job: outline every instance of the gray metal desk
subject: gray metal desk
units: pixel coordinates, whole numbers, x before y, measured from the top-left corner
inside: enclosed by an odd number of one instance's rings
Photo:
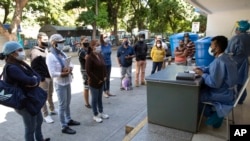
[[[201,78],[197,79],[194,81],[190,81],[176,80],[176,76],[177,72],[184,72],[184,70],[192,70],[192,67],[184,66],[170,65],[165,69],[147,77],[146,76],[147,84],[147,98],[148,120],[151,124],[152,123],[172,128],[178,129],[195,133],[197,132],[198,110],[198,103],[200,87],[201,82]]]

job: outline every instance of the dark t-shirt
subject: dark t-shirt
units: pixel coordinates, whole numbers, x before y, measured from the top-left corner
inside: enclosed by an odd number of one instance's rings
[[[82,70],[85,70],[85,61],[86,63],[85,57],[88,53],[88,50],[83,48],[80,48],[78,52],[79,60],[81,67]]]
[[[118,57],[122,67],[128,67],[132,65],[132,58],[128,59],[124,58],[129,55],[130,56],[135,54],[134,51],[134,49],[133,48],[129,46],[126,48],[122,45],[118,50],[117,53],[117,57]]]
[[[134,48],[136,59],[136,61],[145,60],[146,60],[147,52],[147,44],[146,46],[145,42],[138,41],[135,45]]]

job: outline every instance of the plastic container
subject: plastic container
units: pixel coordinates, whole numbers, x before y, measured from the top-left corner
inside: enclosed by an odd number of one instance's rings
[[[214,60],[214,56],[211,56],[208,51],[211,45],[211,41],[212,37],[205,37],[200,39],[195,42],[195,46],[196,50],[195,55],[196,66],[207,66]]]
[[[171,49],[171,55],[173,59],[175,56],[174,54],[175,48],[179,46],[179,40],[183,40],[184,38],[184,34],[187,32],[182,32],[184,33],[179,33],[172,35],[169,37]],[[189,33],[189,37],[191,41],[192,40],[194,43],[197,39],[198,41],[198,34],[193,33]]]

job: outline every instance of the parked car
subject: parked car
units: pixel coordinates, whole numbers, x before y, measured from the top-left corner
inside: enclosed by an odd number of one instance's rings
[[[150,41],[152,42],[146,43],[147,45],[148,50],[147,54],[147,58],[151,58],[150,55],[152,49],[154,44],[155,40]],[[166,56],[171,56],[171,50],[170,43],[169,42],[165,42],[163,39],[163,42],[167,44],[168,49],[166,50],[167,52]]]

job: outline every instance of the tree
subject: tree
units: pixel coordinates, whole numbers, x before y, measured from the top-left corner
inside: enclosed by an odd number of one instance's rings
[[[0,8],[3,8],[5,15],[4,13],[4,18],[2,22],[4,25],[6,23],[8,15],[10,14],[10,9],[11,11],[12,4],[10,0],[4,0],[0,1]]]
[[[149,0],[149,6],[151,10],[149,17],[149,29],[154,32],[161,33],[167,32],[173,33],[186,31],[190,31],[191,27],[191,20],[193,16],[193,7],[189,4],[183,1],[177,0]]]
[[[95,39],[96,37],[96,32],[97,26],[104,28],[106,28],[108,25],[107,19],[107,14],[104,8],[99,8],[101,5],[101,7],[105,7],[105,4],[99,3],[99,1],[98,0],[92,1],[94,0],[82,0],[74,1],[76,0],[72,0],[64,4],[64,9],[68,11],[70,10],[77,9],[80,11],[79,17],[77,19],[78,25],[92,25],[93,28],[92,39]]]
[[[193,22],[200,22],[200,28],[199,32],[201,33],[205,33],[206,29],[207,17],[203,15],[198,15],[197,17],[196,15],[192,21]]]
[[[17,31],[20,26],[20,24],[22,20],[22,16],[23,8],[27,5],[28,1],[29,0],[15,0],[15,8],[14,12],[10,26],[10,30],[8,31],[4,30],[6,29],[4,28],[2,23],[0,23],[0,34],[4,35],[5,36],[10,40],[17,40],[16,36],[18,31]]]

